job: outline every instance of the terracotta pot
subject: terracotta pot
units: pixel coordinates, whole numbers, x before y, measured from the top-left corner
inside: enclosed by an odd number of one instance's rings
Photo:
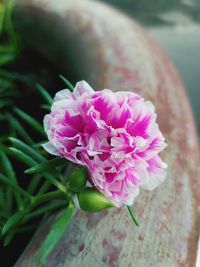
[[[97,89],[108,87],[114,90],[128,90],[138,92],[155,103],[157,110],[159,123],[169,145],[162,157],[169,165],[167,181],[154,192],[141,192],[134,205],[134,209],[141,223],[139,228],[133,226],[126,208],[111,210],[95,214],[89,214],[77,211],[68,229],[59,243],[49,257],[45,266],[52,267],[58,266],[83,267],[103,266],[170,267],[180,267],[195,266],[199,233],[199,213],[200,193],[198,142],[196,136],[194,123],[189,104],[182,84],[173,65],[163,52],[140,26],[124,15],[110,7],[94,1],[38,0],[22,1],[18,0],[15,15],[16,24],[24,39],[27,43],[46,57],[64,73],[70,70],[77,80],[84,79]],[[44,222],[17,263],[16,267],[41,266],[38,262],[38,250],[47,233],[54,216]]]

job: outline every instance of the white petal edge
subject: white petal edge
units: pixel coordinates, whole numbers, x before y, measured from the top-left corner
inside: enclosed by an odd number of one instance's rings
[[[60,156],[58,149],[49,142],[46,143],[41,146],[49,153],[56,156]]]
[[[69,109],[71,105],[72,101],[71,99],[69,102],[69,99],[63,99],[58,101],[57,101],[52,104],[51,108],[51,112],[61,112],[63,109],[64,111]]]
[[[150,101],[145,101],[144,104],[148,112],[149,111],[151,113],[155,113],[155,105]]]
[[[73,94],[77,97],[78,97],[86,93],[89,94],[94,93],[94,91],[90,85],[85,81],[83,80],[84,81],[80,81],[76,84]]]
[[[64,89],[59,91],[55,94],[55,96],[53,102],[55,102],[65,99],[72,99],[72,94],[69,89]]]
[[[167,174],[167,173],[165,170],[164,173],[161,177],[161,175],[157,175],[153,174],[151,175],[149,181],[146,183],[142,185],[141,186],[142,189],[150,191],[155,189],[156,188],[165,181]]]
[[[43,120],[44,129],[46,133],[48,133],[46,132],[50,129],[49,116],[51,115],[47,114],[47,116],[46,114]]]

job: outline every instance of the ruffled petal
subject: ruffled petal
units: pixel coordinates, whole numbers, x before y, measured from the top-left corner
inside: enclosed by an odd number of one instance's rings
[[[74,92],[70,92],[67,88],[56,93],[50,114],[46,115],[44,119],[44,128],[48,138],[49,142],[43,145],[44,149],[51,154],[64,157],[75,163],[82,165],[87,166],[89,171],[91,184],[100,191],[118,207],[125,205],[131,205],[139,193],[141,187],[148,190],[152,190],[164,181],[166,174],[166,164],[162,161],[158,155],[166,146],[165,140],[156,122],[157,117],[154,106],[150,101],[146,101],[140,96],[131,92],[120,92],[115,93],[108,89],[95,92],[86,81],[81,81],[76,84]]]
[[[163,162],[159,156],[155,156],[150,160],[148,162],[149,166],[147,170],[148,170],[149,174],[149,179],[147,183],[142,185],[142,188],[146,190],[153,190],[157,187],[162,183],[163,183],[166,178],[166,174],[167,164]]]
[[[65,99],[69,100],[73,100],[74,98],[73,93],[71,93],[69,89],[64,89],[59,91],[58,91],[55,96],[53,101],[55,102],[60,101]]]
[[[59,150],[49,142],[46,143],[41,146],[49,153],[56,156],[60,156]]]
[[[51,126],[50,125],[50,115],[48,114],[46,115],[45,116],[43,122],[45,132],[49,131]]]
[[[83,81],[78,82],[76,85],[73,93],[75,97],[79,97],[83,95],[84,94],[90,94],[94,93],[94,91],[87,82],[83,80]]]

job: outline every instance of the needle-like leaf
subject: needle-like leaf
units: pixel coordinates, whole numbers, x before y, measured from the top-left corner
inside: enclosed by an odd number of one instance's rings
[[[73,214],[73,207],[72,207],[69,205],[67,209],[59,216],[52,226],[51,229],[43,243],[39,251],[39,259],[41,263],[45,263],[49,255],[53,250],[63,235],[70,222],[70,220]]]
[[[36,209],[35,211],[28,213],[24,221],[22,222],[26,222],[38,216],[40,216],[53,211],[66,207],[66,202],[64,201],[60,201],[58,202],[49,204],[49,203],[46,205],[44,205]]]
[[[9,177],[9,179],[13,181],[14,184],[18,185],[17,181],[16,176],[11,163],[9,159],[5,153],[1,151],[0,153],[0,157],[2,165],[2,167],[7,177]],[[11,210],[12,206],[12,197],[13,193],[14,193],[18,206],[21,209],[23,206],[23,201],[21,197],[21,196],[18,191],[16,191],[14,192],[12,188],[9,186],[8,185],[7,192],[7,200],[8,210]]]
[[[21,221],[25,214],[25,211],[20,211],[16,213],[10,217],[9,218],[6,222],[4,226],[3,227],[2,231],[2,235],[4,235],[12,228]]]
[[[15,117],[10,114],[6,115],[8,116],[8,120],[10,121],[12,120],[14,124],[15,130],[16,128],[17,133],[19,136],[20,137],[27,143],[29,144],[33,144],[34,142],[30,136],[24,128]]]
[[[47,104],[51,106],[53,102],[53,100],[49,93],[48,93],[42,85],[38,84],[36,84],[36,88],[37,88],[41,95],[47,103]]]
[[[29,156],[36,161],[40,161],[39,162],[47,160],[42,156],[41,155],[41,154],[37,152],[37,150],[33,148],[29,145],[28,145],[22,141],[16,138],[10,137],[9,139],[12,143],[14,147],[20,150]]]
[[[12,240],[14,236],[14,231],[10,230],[12,231],[10,231],[6,234],[4,238],[3,245],[5,247],[9,245]]]
[[[17,159],[23,162],[29,166],[32,167],[37,164],[37,162],[23,152],[15,148],[11,147],[9,147],[9,151],[13,153],[10,153]],[[62,191],[65,192],[66,190],[65,186],[62,185],[52,174],[48,172],[44,172],[43,175],[48,181]]]
[[[67,160],[64,158],[57,157],[57,158],[52,159],[38,164],[30,168],[25,171],[26,174],[30,174],[39,173],[50,170],[50,171],[55,169],[57,167],[63,166],[67,164]]]
[[[20,150],[13,147],[10,147],[8,148],[12,156],[16,158],[16,159],[21,161],[25,163],[26,164],[31,167],[37,164],[37,162]]]
[[[34,175],[30,181],[30,182],[26,190],[28,192],[31,194],[33,194],[37,191],[36,190],[38,187],[41,181],[42,176],[43,175],[38,174]],[[45,182],[46,184],[46,181]]]
[[[64,82],[67,87],[68,85],[68,89],[72,92],[74,91],[74,87],[63,75],[59,75],[60,79]]]
[[[5,184],[9,185],[10,186],[14,189],[18,191],[20,193],[24,195],[26,197],[31,198],[33,197],[19,186],[17,185],[6,176],[0,173],[0,181],[4,183]]]
[[[14,110],[20,118],[21,118],[25,121],[34,129],[40,134],[43,136],[45,136],[46,135],[42,126],[39,122],[29,115],[22,110],[18,108],[14,108]]]

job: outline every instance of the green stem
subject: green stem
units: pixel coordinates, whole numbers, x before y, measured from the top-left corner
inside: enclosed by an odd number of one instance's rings
[[[45,206],[43,207],[38,210],[32,212],[27,215],[24,221],[25,222],[29,221],[29,220],[34,218],[34,217],[42,215],[48,212],[52,212],[52,211],[66,207],[67,207],[67,203],[63,202],[59,203],[55,203],[51,205]]]
[[[64,193],[66,193],[66,189],[65,186],[56,179],[55,179],[54,175],[50,174],[52,173],[45,172],[44,174],[43,172],[43,175],[49,182],[55,186],[61,191]]]
[[[37,196],[41,195],[47,192],[49,188],[51,185],[48,181],[45,181],[41,187],[40,188],[38,192],[37,191]]]
[[[34,197],[31,202],[29,206],[24,210],[25,214],[25,215],[15,226],[20,224],[22,226],[29,221],[34,218],[41,215],[44,215],[44,213],[51,212],[55,210],[67,207],[68,204],[66,195],[63,192],[59,191],[55,191],[53,192],[47,193],[37,197]],[[54,201],[55,200],[65,200],[63,201],[58,201],[58,203],[49,203],[43,206],[39,207],[38,206],[42,204],[50,201]],[[36,209],[33,211],[31,210]]]
[[[39,186],[39,184],[41,180],[42,176],[39,174],[35,174],[37,175],[34,175],[29,184],[26,190],[27,192],[33,195],[35,195],[33,194],[37,191],[36,190]],[[45,182],[46,184],[46,181]]]
[[[127,206],[128,210],[133,221],[136,225],[137,226],[139,227],[139,224],[133,211],[131,207],[129,206]]]
[[[27,214],[21,222],[22,225],[31,219],[38,216],[50,211],[56,210],[56,209],[65,207],[66,205],[67,207],[67,196],[61,191],[53,191],[55,192],[50,192],[39,196],[33,197],[33,198],[30,204],[26,209]],[[43,206],[45,207],[40,207],[37,209],[35,209],[38,206],[44,203],[51,201],[55,201],[56,200],[65,200],[58,203],[54,203]],[[36,210],[32,211],[34,209]]]
[[[31,210],[37,206],[45,202],[53,200],[65,200],[67,199],[65,194],[61,191],[53,191],[55,192],[50,192],[34,198],[33,199],[28,209]]]

